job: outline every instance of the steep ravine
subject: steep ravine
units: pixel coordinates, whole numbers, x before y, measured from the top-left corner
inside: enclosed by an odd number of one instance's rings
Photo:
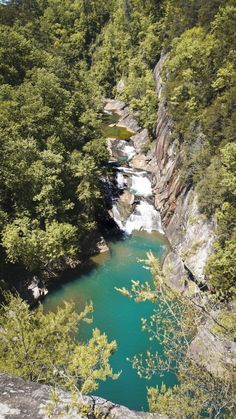
[[[122,127],[127,131],[129,137],[122,139],[115,137],[107,138],[108,149],[111,157],[110,164],[113,168],[113,179],[107,179],[108,199],[110,196],[110,215],[125,234],[130,234],[134,231],[143,230],[148,232],[157,231],[164,235],[161,223],[161,219],[159,211],[154,207],[154,196],[152,184],[152,168],[149,163],[148,158],[144,150],[149,142],[148,133],[146,129],[141,129],[138,124],[135,118],[122,101],[107,99],[104,112],[119,115],[119,119],[115,126],[115,129]]]
[[[117,143],[115,139],[109,139],[108,144],[114,164],[115,159],[124,158],[124,163],[114,165],[115,179],[115,184],[118,194],[111,197],[111,203],[110,214],[124,232],[131,233],[134,227],[147,230],[156,230],[165,234],[170,244],[170,250],[164,261],[163,269],[167,272],[171,286],[183,292],[188,291],[189,283],[195,285],[190,289],[194,292],[198,292],[201,285],[205,283],[204,269],[208,258],[211,252],[215,236],[215,225],[203,217],[199,212],[196,193],[193,186],[185,184],[181,176],[180,167],[182,152],[177,140],[173,140],[171,134],[171,119],[168,113],[164,95],[164,88],[161,77],[161,70],[165,57],[162,57],[155,69],[154,75],[159,103],[155,141],[150,143],[147,130],[141,128],[132,114],[122,101],[108,100],[104,109],[109,113],[114,112],[120,116],[118,126],[128,128],[133,134],[129,140],[121,140]],[[23,418],[30,417],[41,418],[45,417],[45,407],[49,404],[50,394],[49,387],[33,383],[26,383],[22,380],[2,374],[0,378],[0,386],[3,390],[0,399],[0,407],[5,417],[14,418],[19,417]],[[236,344],[211,333],[211,325],[209,320],[200,327],[191,349],[193,357],[204,362],[207,369],[220,371],[225,364],[233,370],[236,360]],[[98,407],[102,412],[102,417],[111,418],[162,418],[159,414],[138,413],[98,397],[85,397],[93,412]],[[59,409],[68,402],[68,394],[62,391]],[[79,414],[73,412],[73,417],[80,418]],[[204,353],[208,356],[204,360]]]

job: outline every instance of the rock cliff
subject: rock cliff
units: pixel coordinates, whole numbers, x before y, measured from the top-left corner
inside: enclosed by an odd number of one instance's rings
[[[172,122],[168,113],[161,73],[162,67],[166,57],[162,56],[155,69],[154,76],[159,103],[156,132],[156,140],[152,147],[153,186],[155,197],[155,206],[161,214],[162,225],[170,244],[170,251],[165,259],[163,268],[166,272],[171,286],[180,291],[198,295],[199,289],[207,285],[204,272],[207,260],[212,251],[215,238],[215,222],[207,219],[199,212],[197,195],[193,185],[186,183],[181,174],[182,150],[178,140],[172,138]],[[191,346],[191,356],[202,363],[213,375],[230,375],[231,379],[236,379],[234,370],[236,361],[236,343],[213,333],[211,321],[209,319],[199,326],[197,334]],[[218,313],[212,313],[213,318]]]
[[[205,283],[205,279],[204,270],[207,259],[212,250],[212,246],[214,241],[214,223],[209,221],[201,215],[198,209],[197,197],[194,188],[181,177],[180,169],[182,157],[182,151],[177,139],[172,138],[171,132],[172,124],[170,116],[169,117],[165,98],[163,92],[164,88],[161,76],[161,70],[166,57],[162,56],[155,69],[154,75],[159,103],[156,132],[156,140],[152,148],[153,160],[153,179],[155,198],[155,206],[160,212],[164,229],[171,246],[171,251],[167,257],[164,264],[164,268],[168,269],[170,281],[173,286],[179,289],[183,288],[184,279],[190,278],[200,285]]]

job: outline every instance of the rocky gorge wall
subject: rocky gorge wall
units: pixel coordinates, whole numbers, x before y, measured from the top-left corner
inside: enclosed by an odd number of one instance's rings
[[[205,283],[204,269],[208,258],[211,253],[215,236],[214,231],[215,226],[213,221],[208,220],[199,212],[196,193],[193,187],[185,182],[181,176],[180,167],[183,153],[177,139],[172,139],[171,131],[172,122],[168,112],[164,94],[164,87],[161,75],[161,70],[166,56],[162,56],[155,68],[154,73],[154,77],[159,103],[156,131],[156,141],[152,148],[154,169],[153,174],[153,179],[155,199],[155,207],[160,211],[163,227],[171,246],[171,250],[166,259],[164,265],[164,269],[168,269],[170,283],[175,287],[179,289],[183,288],[185,279],[190,278],[200,285]]]
[[[152,185],[152,194],[154,205],[161,217],[162,227],[159,231],[163,230],[170,244],[170,250],[164,262],[164,268],[168,273],[168,277],[172,286],[183,291],[185,280],[191,279],[197,285],[202,286],[205,282],[205,276],[204,271],[207,260],[212,251],[215,234],[215,228],[214,221],[209,221],[199,212],[196,191],[181,175],[181,163],[183,151],[177,140],[172,138],[172,122],[168,112],[164,91],[164,86],[161,75],[161,70],[166,57],[162,56],[154,71],[154,77],[159,104],[157,116],[156,138],[152,143],[149,138],[147,129],[142,129],[139,125],[136,117],[124,103],[118,100],[107,100],[104,111],[117,113],[120,117],[117,126],[125,127],[135,134],[126,142],[129,148],[133,148],[133,153],[128,161],[128,167],[134,170],[144,171],[149,174]],[[112,150],[113,144],[117,143],[117,139],[108,139],[108,148]]]
[[[168,112],[164,91],[164,86],[161,75],[162,67],[166,57],[162,56],[154,71],[154,78],[159,102],[156,131],[156,139],[152,147],[152,170],[155,208],[160,212],[163,228],[170,244],[170,251],[165,259],[163,268],[172,287],[182,292],[197,298],[200,296],[200,288],[207,285],[204,271],[208,258],[212,252],[215,238],[215,222],[209,220],[199,212],[197,195],[193,186],[185,182],[181,175],[181,163],[183,151],[177,140],[172,138],[172,122]],[[197,361],[202,363],[213,375],[229,377],[235,381],[236,349],[236,342],[214,333],[214,320],[220,312],[220,306],[211,313],[212,318],[206,315],[205,322],[199,325],[197,333],[190,347],[191,356]]]

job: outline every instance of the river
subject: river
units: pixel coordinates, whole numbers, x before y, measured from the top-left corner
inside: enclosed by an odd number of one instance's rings
[[[123,219],[120,209],[120,199],[115,196],[112,200],[111,214],[119,226],[124,232],[124,239],[108,243],[110,251],[91,258],[89,265],[73,279],[62,284],[55,290],[48,295],[44,302],[45,311],[53,310],[65,300],[74,301],[76,310],[81,311],[87,302],[92,300],[94,308],[93,325],[82,324],[79,333],[79,340],[86,341],[91,335],[91,330],[96,327],[107,334],[110,340],[116,339],[118,347],[116,352],[111,358],[111,362],[114,372],[121,372],[119,379],[102,382],[96,394],[115,403],[121,404],[135,410],[147,410],[146,386],[159,385],[163,382],[168,385],[172,385],[175,381],[173,375],[156,376],[150,381],[140,378],[127,360],[135,355],[143,353],[149,349],[153,351],[160,350],[155,342],[151,342],[147,333],[141,330],[141,318],[149,318],[154,308],[150,302],[137,303],[117,292],[115,288],[130,287],[132,279],[144,282],[151,279],[149,271],[143,267],[141,260],[145,259],[147,252],[151,250],[158,258],[162,259],[167,250],[168,245],[162,231],[159,213],[155,209],[151,201],[151,183],[147,173],[124,166],[116,166],[116,178],[118,190],[125,191],[134,196],[135,204],[131,204],[132,212]],[[122,159],[128,161],[134,153],[132,144],[126,143],[121,138],[119,144]],[[109,136],[113,131],[109,129]],[[117,136],[117,128],[114,135]],[[122,138],[125,136],[122,130]]]

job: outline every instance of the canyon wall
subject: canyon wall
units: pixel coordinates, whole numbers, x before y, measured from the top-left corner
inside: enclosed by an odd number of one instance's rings
[[[185,280],[189,278],[199,285],[205,284],[205,279],[204,270],[206,263],[208,257],[212,251],[212,247],[214,240],[214,221],[210,222],[199,212],[196,193],[192,185],[187,183],[182,177],[180,169],[183,151],[181,149],[178,140],[172,138],[172,123],[168,112],[164,94],[164,86],[162,80],[161,71],[166,56],[162,56],[155,69],[154,76],[159,103],[156,132],[156,140],[152,147],[153,161],[152,167],[156,167],[153,171],[153,185],[155,197],[155,207],[160,211],[163,227],[171,246],[171,250],[164,263],[164,269],[168,270],[168,274],[171,285],[181,290],[184,286]]]
[[[200,289],[206,285],[206,281],[204,272],[207,260],[213,250],[213,245],[215,238],[215,222],[207,219],[199,212],[197,194],[192,184],[186,182],[181,175],[181,163],[183,151],[178,141],[172,137],[172,122],[168,112],[164,91],[164,86],[161,75],[161,70],[166,56],[162,56],[155,69],[154,76],[159,103],[156,132],[156,140],[152,147],[152,151],[153,183],[156,209],[160,212],[163,228],[170,243],[170,251],[165,259],[163,267],[171,286],[180,291],[189,295],[199,296]],[[198,328],[197,334],[190,347],[191,356],[196,360],[201,362],[213,375],[235,378],[234,368],[236,361],[236,343],[220,335],[215,335],[212,319],[217,316],[219,311],[211,312],[212,320],[207,315],[205,321]]]

